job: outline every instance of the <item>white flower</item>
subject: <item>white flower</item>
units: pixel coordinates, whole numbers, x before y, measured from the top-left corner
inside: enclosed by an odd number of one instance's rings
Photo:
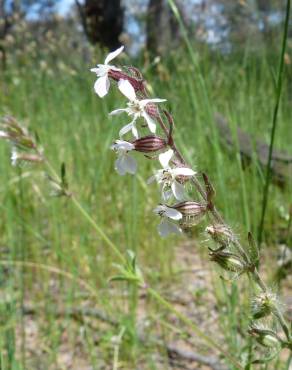
[[[0,130],[0,138],[6,138],[4,139],[9,138],[11,137],[7,134],[8,133],[2,130]]]
[[[117,172],[121,175],[125,175],[126,173],[135,174],[137,169],[137,164],[134,158],[131,157],[128,152],[134,149],[135,148],[133,144],[126,141],[120,140],[116,140],[114,144],[110,147],[117,152],[118,156],[117,160],[115,162],[115,168]]]
[[[17,151],[15,147],[12,147],[11,152],[11,162],[12,166],[17,166],[19,158],[18,152]]]
[[[99,64],[98,63],[97,68],[93,68],[89,71],[96,73],[98,78],[95,83],[94,85],[94,89],[97,94],[102,98],[103,97],[108,93],[110,85],[110,81],[108,77],[108,73],[110,70],[121,71],[120,69],[112,65],[107,64],[116,57],[123,51],[124,47],[125,46],[121,46],[121,47],[114,51],[110,53],[109,53],[104,62],[104,64]]]
[[[162,191],[162,197],[164,201],[168,201],[173,194],[177,200],[182,201],[185,197],[184,187],[181,183],[177,181],[177,177],[183,176],[184,177],[191,177],[195,175],[195,173],[192,169],[184,167],[180,167],[172,168],[168,165],[174,153],[172,149],[169,150],[159,155],[159,160],[163,168],[157,171],[156,174],[148,179],[148,184],[153,182],[155,180],[161,185]]]
[[[130,100],[127,104],[128,107],[115,110],[110,113],[110,115],[115,115],[125,112],[134,119],[127,125],[122,128],[119,133],[120,137],[126,134],[127,132],[132,131],[133,136],[138,139],[138,132],[136,126],[136,120],[141,117],[145,119],[149,129],[152,133],[156,133],[156,125],[154,121],[146,111],[147,104],[152,103],[157,103],[167,101],[164,99],[158,99],[160,98],[152,99],[148,99],[138,100],[134,89],[130,82],[122,79],[118,84],[119,90]]]
[[[181,219],[182,219],[182,214],[178,211],[177,210],[172,208],[165,205],[159,205],[154,209],[154,213],[158,214],[161,218],[161,222],[158,226],[158,231],[160,235],[160,236],[164,237],[171,233],[179,234],[183,231],[182,230],[178,225],[173,222],[172,222],[168,219],[171,219],[177,221]]]

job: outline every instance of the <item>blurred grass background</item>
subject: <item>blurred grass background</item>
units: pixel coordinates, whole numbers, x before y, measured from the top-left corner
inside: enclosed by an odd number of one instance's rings
[[[120,320],[127,330],[121,351],[121,369],[142,369],[159,369],[153,356],[158,350],[155,345],[146,346],[137,339],[133,311],[137,309],[126,286],[107,283],[114,270],[113,264],[117,260],[87,223],[83,219],[68,199],[49,197],[50,187],[44,176],[44,168],[24,165],[20,169],[11,167],[9,146],[1,141],[0,148],[1,260],[34,262],[36,266],[24,268],[3,263],[1,270],[0,333],[1,351],[0,355],[1,369],[62,369],[60,357],[71,351],[80,362],[84,357],[89,369],[112,368],[113,350],[113,338],[121,330],[103,325],[93,327],[92,322],[83,320],[81,325],[72,324],[72,318],[66,315],[56,320],[56,308],[77,307],[87,305],[101,309],[111,317]],[[88,71],[95,63],[104,60],[99,52],[91,63],[76,60],[62,68],[52,61],[45,65],[25,63],[10,65],[1,75],[0,114],[9,113],[27,124],[30,131],[37,134],[46,154],[54,168],[59,171],[62,162],[66,163],[70,189],[103,230],[116,244],[123,253],[129,248],[136,252],[147,281],[163,292],[176,283],[177,257],[183,244],[191,241],[194,253],[207,257],[207,250],[201,234],[203,227],[182,239],[171,237],[165,240],[159,238],[156,229],[158,221],[151,211],[159,201],[158,187],[146,185],[146,180],[153,172],[155,163],[138,156],[140,175],[120,177],[114,171],[115,154],[108,147],[116,139],[120,126],[127,122],[127,117],[109,118],[108,114],[112,109],[124,106],[125,101],[113,87],[107,99],[98,99],[93,90],[95,76]],[[264,176],[255,158],[249,166],[243,168],[239,152],[228,153],[219,143],[219,136],[213,118],[215,112],[221,112],[228,120],[234,131],[238,126],[256,138],[268,143],[270,133],[275,95],[274,77],[276,72],[279,52],[267,48],[249,54],[248,48],[240,53],[223,55],[202,47],[196,53],[201,74],[197,75],[185,50],[172,54],[155,65],[145,63],[143,55],[135,60],[124,57],[120,64],[131,64],[139,67],[153,90],[153,96],[167,99],[166,105],[175,118],[175,138],[188,161],[198,170],[208,174],[216,189],[216,203],[230,225],[245,238],[248,229],[256,235],[260,217]],[[291,181],[283,189],[272,184],[265,227],[265,244],[262,252],[266,261],[267,279],[272,278],[275,267],[268,257],[284,237],[291,203]],[[247,304],[245,297],[239,298],[236,286],[223,288],[215,278],[210,290],[217,295],[223,328],[230,325],[229,330],[221,333],[229,347],[239,356],[243,350],[236,326],[248,326],[248,317],[238,318],[238,306]],[[291,153],[291,45],[289,45],[275,148]],[[33,326],[37,322],[38,328],[37,346],[41,354],[28,353],[30,337],[29,329],[24,336],[23,325]],[[41,314],[33,319],[20,315],[21,306],[28,303],[40,310]],[[164,322],[163,315],[154,303],[146,299],[144,309],[149,317],[159,315],[158,321]],[[72,274],[72,279],[42,269],[41,265],[53,266]],[[97,296],[93,298],[73,278],[83,280],[95,289]],[[220,300],[220,291],[229,298],[226,303]],[[82,349],[76,343],[77,333],[82,339]],[[174,328],[164,328],[165,339]],[[71,368],[88,369],[80,363]],[[269,369],[286,367],[275,363]],[[204,92],[199,80],[204,80]],[[207,265],[211,275],[213,266]]]

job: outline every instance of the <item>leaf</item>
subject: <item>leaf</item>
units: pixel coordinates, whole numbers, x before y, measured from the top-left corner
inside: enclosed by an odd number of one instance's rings
[[[109,282],[116,281],[125,281],[129,280],[124,276],[126,275],[115,275],[109,278]]]
[[[65,184],[66,182],[66,167],[64,161],[61,165],[61,178],[62,184]]]

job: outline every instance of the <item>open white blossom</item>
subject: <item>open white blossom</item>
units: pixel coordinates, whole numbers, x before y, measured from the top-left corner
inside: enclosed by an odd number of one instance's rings
[[[163,168],[157,171],[156,174],[148,179],[147,184],[151,183],[156,180],[161,186],[163,200],[166,201],[170,199],[172,195],[178,200],[181,201],[185,200],[185,194],[184,187],[181,183],[177,181],[177,178],[181,176],[186,177],[191,177],[195,175],[195,173],[192,169],[184,167],[179,167],[171,168],[169,163],[174,153],[172,149],[169,150],[159,155],[159,160]]]
[[[178,225],[168,219],[171,219],[177,221],[181,219],[182,219],[182,214],[178,211],[177,210],[172,208],[165,205],[159,205],[154,209],[154,213],[158,214],[161,218],[161,222],[158,226],[158,231],[160,235],[160,236],[165,237],[172,233],[179,234],[183,231],[182,230]]]
[[[115,162],[115,168],[117,172],[121,175],[125,175],[126,173],[135,174],[137,169],[137,164],[135,159],[131,157],[132,156],[128,153],[135,148],[133,144],[129,142],[121,140],[116,140],[114,144],[110,148],[117,152],[118,156],[117,160]]]
[[[121,46],[121,47],[114,51],[110,53],[109,53],[104,62],[104,64],[99,64],[98,63],[97,68],[93,68],[89,71],[96,73],[96,74],[98,78],[95,83],[94,85],[94,89],[97,94],[102,98],[103,97],[108,93],[110,85],[110,81],[108,75],[109,70],[121,71],[120,69],[112,65],[107,64],[115,58],[123,51],[124,47],[125,46]]]
[[[119,90],[130,100],[127,104],[127,108],[116,109],[109,114],[114,115],[126,112],[129,116],[134,117],[132,121],[121,129],[119,133],[120,137],[126,134],[127,132],[132,131],[133,136],[137,138],[139,137],[138,132],[136,125],[137,119],[141,117],[145,119],[149,129],[152,133],[156,133],[156,124],[154,121],[146,111],[147,104],[152,103],[158,103],[166,101],[166,99],[161,99],[157,98],[153,99],[145,99],[141,100],[137,99],[135,91],[133,87],[129,81],[121,79],[118,84]]]

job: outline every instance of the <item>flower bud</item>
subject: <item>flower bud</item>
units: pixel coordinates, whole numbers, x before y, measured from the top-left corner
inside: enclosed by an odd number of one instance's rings
[[[115,70],[111,69],[108,73],[108,76],[117,82],[121,80],[128,80],[131,84],[136,92],[140,92],[144,94],[145,94],[145,83],[143,79],[137,78],[132,77],[123,72],[119,70]]]
[[[211,261],[213,261],[217,263],[224,269],[228,271],[235,272],[242,272],[245,268],[245,266],[241,259],[236,255],[232,253],[228,252],[223,252],[222,247],[217,250],[211,250],[209,254]]]
[[[181,226],[186,227],[191,227],[199,223],[205,215],[207,211],[207,205],[196,202],[190,201],[184,201],[173,206],[171,207],[179,211],[183,216],[181,223]]]
[[[216,225],[211,225],[206,228],[206,231],[211,237],[214,241],[222,246],[226,247],[234,240],[234,236],[230,228],[223,224],[214,224]]]
[[[281,341],[279,337],[278,337],[276,333],[269,329],[259,327],[255,326],[251,326],[249,330],[248,329],[249,334],[253,336],[257,341],[259,343],[265,347],[272,348],[278,347],[281,346]]]
[[[276,295],[270,292],[262,292],[254,298],[252,304],[252,312],[254,319],[259,319],[265,317],[269,315],[273,312],[276,311],[278,303],[277,300]]]
[[[148,103],[145,108],[146,112],[152,117],[154,118],[158,118],[159,116],[159,111],[157,105],[152,103]]]
[[[154,135],[149,135],[132,141],[132,143],[135,147],[135,150],[139,152],[148,153],[155,152],[160,150],[166,147],[166,141],[162,138],[158,136]]]

